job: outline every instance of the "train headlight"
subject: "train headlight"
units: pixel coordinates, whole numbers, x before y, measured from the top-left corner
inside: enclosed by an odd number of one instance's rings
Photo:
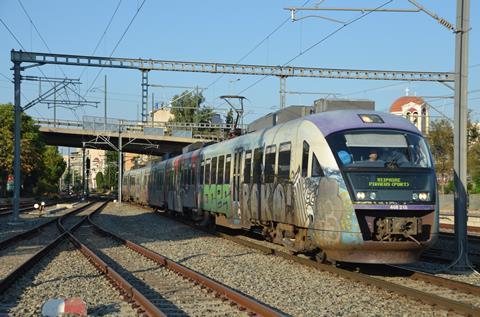
[[[35,203],[34,206],[35,209],[38,209],[39,208],[39,204],[37,203]]]
[[[426,201],[430,200],[430,196],[429,193],[423,192],[418,194],[418,198],[422,201]]]
[[[412,195],[412,199],[414,200],[418,200],[419,198],[417,193],[413,193]]]
[[[376,198],[376,193],[375,192],[371,192],[369,195],[369,197],[371,200],[375,200]]]
[[[43,200],[41,203],[41,206],[45,206],[45,202]]]
[[[366,198],[366,194],[363,192],[357,192],[356,195],[357,199],[360,200],[364,200]]]

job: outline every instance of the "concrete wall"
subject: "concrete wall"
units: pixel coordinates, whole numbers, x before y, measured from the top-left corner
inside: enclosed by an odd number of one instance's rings
[[[440,210],[445,211],[453,211],[454,209],[454,199],[453,194],[440,194]],[[474,211],[479,211],[480,209],[480,194],[472,194],[470,195],[469,196],[469,210]]]

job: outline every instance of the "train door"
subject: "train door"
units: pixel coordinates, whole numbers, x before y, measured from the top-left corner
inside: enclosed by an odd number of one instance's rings
[[[217,210],[217,157],[213,157],[211,161],[211,173],[210,188],[209,188],[211,200],[209,206],[210,204],[210,210],[216,212]]]
[[[240,204],[240,193],[241,169],[241,163],[242,153],[243,149],[240,148],[235,150],[234,155],[233,164],[232,195],[232,208],[233,218],[241,219]]]
[[[225,197],[223,189],[224,181],[224,172],[225,158],[222,154],[218,157],[217,166],[217,180],[215,188],[216,210],[217,212],[225,214],[226,210]]]
[[[263,148],[257,148],[254,150],[253,161],[252,179],[253,185],[252,183],[251,198],[251,216],[253,219],[260,220],[261,200],[261,186],[263,166]]]

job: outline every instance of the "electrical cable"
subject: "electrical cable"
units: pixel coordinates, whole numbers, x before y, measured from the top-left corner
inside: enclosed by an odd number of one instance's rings
[[[124,38],[126,34],[136,18],[143,7],[146,1],[147,0],[143,0],[141,4],[137,9],[137,10],[127,26],[119,40],[117,42],[115,46],[109,56],[110,57],[112,56]],[[88,92],[93,86],[101,73],[103,72],[103,68],[100,68],[99,72],[97,74],[89,87],[85,93],[84,98]]]
[[[311,50],[331,37],[346,27],[354,23],[376,11],[382,8],[392,2],[394,0],[389,0],[372,10],[367,12],[363,12],[360,16],[356,18],[351,20],[328,34],[320,40],[315,43],[289,60],[281,66],[286,66],[293,61]],[[243,93],[259,83],[268,77],[271,77],[271,75],[265,75],[256,81],[239,92],[238,95]]]
[[[122,2],[122,0],[119,0],[119,1],[106,27],[98,41],[94,49],[90,55],[94,55],[105,36],[120,6]],[[80,78],[82,77],[84,73],[87,68],[87,66],[85,66],[82,71],[79,77]]]
[[[17,0],[23,11],[29,20],[31,25],[33,26],[37,34],[47,49],[49,53],[52,53],[50,48],[45,40],[39,31],[37,27],[21,1],[22,0]],[[67,76],[63,70],[63,68],[58,65],[56,65],[60,70],[66,79]]]
[[[24,51],[26,51],[26,49],[24,47],[15,35],[6,24],[0,17],[0,21],[4,26],[10,34],[15,40]]]
[[[272,31],[260,41],[251,49],[238,60],[237,59],[236,64],[240,63],[252,53],[266,41],[281,28],[288,22],[290,21],[290,17],[289,17],[284,20]],[[209,88],[216,83],[222,78],[226,75],[224,74],[220,75],[220,76],[207,86],[207,88]],[[304,6],[310,2],[312,0],[307,0],[301,5]]]

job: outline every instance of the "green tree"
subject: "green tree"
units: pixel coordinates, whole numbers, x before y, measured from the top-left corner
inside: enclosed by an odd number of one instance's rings
[[[43,152],[43,161],[42,159],[43,166],[40,181],[45,184],[45,189],[40,188],[39,193],[45,192],[52,193],[56,193],[59,191],[58,184],[59,180],[64,172],[67,164],[63,159],[62,155],[58,152],[58,148],[55,146],[46,146]]]
[[[117,190],[118,186],[118,152],[114,151],[107,151],[106,154],[106,165],[104,179],[104,183],[107,190]]]
[[[105,188],[105,183],[104,179],[103,174],[102,172],[98,172],[95,177],[97,187],[97,191],[100,192],[104,190]]]
[[[37,179],[41,174],[42,162],[39,158],[43,156],[44,143],[39,132],[38,128],[35,124],[32,118],[22,112],[21,119],[22,123],[21,140],[21,163],[22,183],[25,184],[24,191],[31,192],[32,188],[31,184],[36,184]],[[1,104],[0,109],[0,195],[6,196],[6,180],[8,176],[13,174],[14,146],[14,109],[12,104]]]
[[[169,120],[172,122],[183,122],[181,123],[190,122],[195,122],[196,116],[201,107],[201,105],[205,100],[201,92],[197,93],[193,93],[188,91],[184,91],[181,95],[175,95],[171,104],[172,109],[171,113],[175,116]]]
[[[437,172],[437,176],[441,178],[442,191],[444,191],[443,185],[446,181],[451,180],[453,164],[453,131],[451,123],[445,119],[432,121],[428,137],[430,146],[435,163],[435,167]]]
[[[227,113],[226,118],[226,124],[232,124],[234,123],[233,110],[234,109],[230,109]]]
[[[173,99],[174,100],[171,104],[172,108],[171,113],[175,116],[169,120],[170,122],[193,123],[210,123],[214,113],[213,108],[201,105],[206,101],[201,92],[194,92],[184,91],[182,94],[174,96]],[[193,133],[200,133],[211,132],[211,129],[193,129]]]

